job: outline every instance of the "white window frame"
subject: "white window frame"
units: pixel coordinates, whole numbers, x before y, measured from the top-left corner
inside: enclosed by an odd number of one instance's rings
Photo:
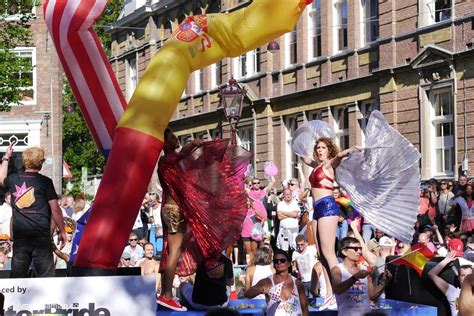
[[[138,83],[138,70],[137,59],[138,58],[134,57],[126,60],[126,78],[127,82],[126,87],[126,92],[127,100],[128,102],[131,98],[135,90]]]
[[[307,112],[307,120],[309,121],[318,120],[322,120],[322,112],[324,112],[320,109],[316,110],[314,110]]]
[[[318,55],[317,47],[315,47],[315,41],[321,45],[322,45],[321,40],[321,0],[313,0],[313,3],[310,9],[308,9],[308,19],[309,23],[308,32],[308,61],[314,60],[322,55],[321,51]],[[315,40],[316,37],[319,37],[319,40]]]
[[[194,72],[194,92],[195,94],[200,92],[203,91],[203,74],[204,70],[203,69],[199,69]]]
[[[32,100],[28,100],[20,101],[22,105],[36,105],[37,103],[37,77],[36,56],[36,47],[17,47],[13,49],[11,51],[17,55],[17,57],[22,57],[18,54],[25,53],[30,53],[31,55],[32,67],[32,76],[33,74],[32,82],[32,86],[24,87],[20,87],[20,89],[32,89],[33,91],[33,96]]]
[[[360,127],[361,131],[361,134],[362,144],[365,145],[366,135],[366,130],[369,118],[372,112],[376,110],[380,110],[379,103],[375,100],[366,100],[359,103],[359,109],[361,117],[359,120]]]
[[[298,120],[298,115],[289,115],[284,118],[285,134],[285,179],[290,179],[294,178],[298,176],[297,171],[295,167],[298,162],[297,158],[293,151],[291,146],[292,142],[292,138],[297,128]]]
[[[346,138],[349,134],[349,118],[348,107],[346,106],[337,106],[332,109],[332,113],[334,122],[334,130],[336,134],[336,143],[341,150],[343,150],[349,148],[349,140],[348,143],[343,145],[342,147],[341,140],[342,137]],[[339,122],[340,116],[345,112],[347,116],[347,124],[348,125],[343,128],[340,126]]]
[[[237,133],[237,145],[243,147],[249,151],[252,152],[254,151],[254,134],[253,127],[251,126],[245,126],[243,127],[239,127]]]
[[[196,132],[195,135],[194,139],[200,139],[204,141],[208,141],[212,140],[212,138],[209,132],[209,130],[204,130],[206,131]]]
[[[341,40],[340,36],[340,30],[342,34],[345,27],[347,34],[348,30],[348,21],[344,26],[343,19],[343,13],[342,6],[345,5],[346,7],[346,16],[348,13],[348,7],[347,0],[333,0],[333,23],[334,27],[333,32],[333,49],[334,53],[336,53],[347,49],[348,42],[343,48]],[[348,37],[346,36],[348,41]],[[347,21],[347,16],[346,19]]]
[[[27,138],[28,146],[23,146],[19,144],[15,145],[15,152],[21,152],[29,147],[36,146],[41,146],[41,128],[42,120],[20,120],[18,121],[14,120],[10,121],[6,120],[2,120],[2,122],[0,125],[0,135],[10,134],[14,135],[8,139],[3,139],[3,137],[0,137],[0,152],[5,152],[7,148],[11,141],[16,140],[15,134],[28,134]]]
[[[260,67],[259,60],[259,49],[257,48],[239,56],[233,59],[233,72],[236,79],[245,78],[254,75],[259,72]]]
[[[441,88],[430,91],[429,97],[430,107],[430,135],[434,141],[434,145],[431,146],[430,155],[432,164],[431,169],[435,176],[454,176],[456,162],[455,145],[456,128],[454,122],[454,97],[452,89],[450,85],[449,87]],[[441,115],[436,115],[436,97],[448,92],[450,102],[451,114]],[[438,137],[436,134],[437,127],[442,124],[447,124],[445,123],[451,124],[452,135]],[[438,150],[443,150],[441,161],[438,158]],[[446,165],[446,150],[448,153],[448,162]],[[437,168],[440,162],[442,165],[442,169]]]
[[[419,19],[418,23],[420,27],[428,26],[433,24],[448,20],[452,18],[453,8],[453,0],[418,0],[419,14],[418,20]],[[442,10],[440,9],[436,10],[437,4],[443,2],[449,2],[450,17],[441,21],[441,16]]]
[[[298,45],[297,37],[297,33],[298,31],[296,27],[293,31],[289,32],[284,35],[284,43],[285,43],[284,47],[285,51],[284,58],[284,64],[285,68],[287,68],[297,63]],[[291,53],[292,47],[292,45],[296,45],[295,60],[292,61],[291,59],[292,51]]]
[[[211,70],[210,68],[211,74],[211,89],[217,87],[217,64],[215,63],[211,65]]]
[[[375,38],[372,38],[372,30],[373,22],[378,29],[378,7],[376,9],[377,14],[372,16],[371,13],[374,5],[378,5],[377,0],[375,0],[375,3],[373,2],[374,0],[360,0],[360,43],[362,47],[371,42],[375,41],[378,36],[378,30],[375,35]]]

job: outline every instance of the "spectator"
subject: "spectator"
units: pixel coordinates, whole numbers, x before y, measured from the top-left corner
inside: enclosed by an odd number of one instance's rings
[[[12,232],[14,243],[12,266],[12,278],[24,278],[28,276],[28,270],[33,260],[39,277],[49,277],[54,276],[54,264],[50,233],[53,220],[59,229],[59,240],[63,248],[67,240],[62,212],[58,203],[58,198],[52,180],[45,176],[39,174],[44,162],[44,150],[38,147],[32,147],[25,150],[22,154],[25,171],[7,176],[8,162],[13,153],[14,143],[10,143],[1,161],[0,174],[0,186],[5,187],[16,198],[12,204],[13,211],[12,220]]]
[[[124,252],[121,257],[119,264],[119,267],[133,267],[133,265],[131,259],[130,253],[126,252]]]
[[[338,315],[352,315],[350,316],[363,315],[370,311],[370,301],[376,301],[383,291],[391,276],[387,269],[384,274],[384,278],[380,284],[374,286],[368,271],[359,269],[357,265],[362,253],[362,247],[356,238],[346,237],[340,241],[340,253],[344,258],[343,262],[338,264],[332,271],[333,277],[333,289],[335,293],[338,307]]]
[[[149,241],[154,245],[155,255],[162,252],[163,248],[163,225],[161,217],[161,191],[157,194],[150,193],[150,197],[148,202],[150,206],[149,210],[150,220],[150,232]],[[147,200],[145,196],[141,207],[146,207]]]
[[[464,186],[464,190],[462,194],[451,201],[451,205],[457,205],[461,208],[462,216],[461,227],[461,231],[470,231],[474,230],[474,208],[473,191],[473,187],[470,183]]]
[[[66,269],[68,268],[68,264],[70,261],[70,254],[72,247],[72,240],[73,234],[71,231],[67,232],[67,242],[66,244],[61,250],[57,248],[56,244],[53,241],[52,248],[53,246],[53,251],[55,255],[55,268],[58,269]],[[66,230],[68,230],[67,227]]]
[[[270,277],[275,271],[272,265],[272,260],[273,252],[271,248],[267,246],[264,246],[257,249],[251,265],[247,267],[245,278],[245,290],[247,290],[251,287],[255,285],[261,280]],[[265,299],[265,295],[261,294],[257,296],[256,295],[255,299]]]
[[[290,259],[288,254],[284,250],[276,249],[273,258],[274,267],[276,272],[273,276],[259,281],[255,286],[253,286],[244,293],[245,297],[252,298],[260,294],[265,294],[267,300],[267,304],[265,314],[269,316],[280,315],[301,315],[305,316],[309,315],[307,298],[304,292],[304,287],[302,283],[294,277],[289,274],[288,270],[290,266]]]
[[[304,235],[308,245],[316,245],[315,236],[316,226],[317,224],[315,220],[310,220],[309,212],[308,211],[304,211],[301,216],[299,224],[299,235]]]
[[[7,237],[5,236],[11,237],[10,227],[11,223],[12,214],[11,199],[11,193],[7,191],[5,194],[5,198],[3,203],[0,207],[0,235],[3,235],[3,237]]]
[[[7,247],[0,246],[0,270],[11,270],[11,262],[8,256],[9,250]]]
[[[428,276],[441,291],[445,294],[450,305],[451,311],[451,315],[458,315],[458,308],[456,302],[460,296],[461,289],[457,288],[450,284],[440,277],[439,278],[439,273],[448,265],[456,259],[456,251],[451,251],[444,259],[428,272]],[[472,267],[468,266],[461,266],[458,278],[461,285],[468,274],[472,274]]]
[[[336,236],[337,240],[341,240],[343,238],[347,236],[348,228],[348,221],[347,221],[344,213],[341,208],[341,211],[339,217],[338,225],[336,231]],[[343,196],[339,187],[335,187],[332,194],[334,198],[336,201]]]
[[[277,247],[282,250],[287,251],[291,249],[295,250],[295,239],[298,234],[299,222],[298,224],[299,208],[297,203],[292,197],[292,193],[290,189],[286,189],[283,191],[284,199],[277,205],[277,216],[280,221],[279,234],[277,237]]]
[[[474,309],[474,274],[471,273],[470,275],[467,275],[461,285],[462,286],[459,298],[459,316],[471,316]]]
[[[265,220],[266,216],[266,212],[257,209],[252,206],[256,202],[248,197],[247,202],[247,214],[243,222],[241,236],[246,254],[248,255],[247,264],[249,264],[252,260],[252,258],[257,248],[257,243],[263,240],[263,235],[264,233],[262,224]]]
[[[454,187],[452,191],[455,196],[457,196],[461,194],[465,189],[465,187],[468,182],[467,176],[463,175],[460,175],[458,179],[458,182]]]
[[[154,249],[153,244],[149,243],[145,244],[144,249],[145,254],[144,258],[140,261],[139,266],[141,270],[141,275],[143,276],[150,275],[154,275],[156,278],[156,291],[159,291],[161,287],[161,275],[159,272],[159,267],[160,263],[153,258],[154,254]]]
[[[72,195],[65,195],[67,196],[63,196],[61,200],[61,208],[63,212],[63,216],[71,218],[72,214],[73,214],[74,198]]]
[[[226,307],[229,301],[231,290],[234,280],[232,263],[228,258],[223,255],[220,258],[214,266],[210,267],[204,262],[197,268],[194,286],[188,283],[182,283],[180,286],[180,292],[188,304],[189,305],[196,310],[207,310],[218,307]]]
[[[138,237],[135,233],[131,233],[129,236],[129,245],[126,246],[124,252],[130,254],[131,260],[131,266],[135,266],[138,260],[142,258],[144,256],[144,252],[143,248],[139,245],[138,244]]]
[[[365,219],[363,219],[362,228],[362,232],[363,240],[367,245],[372,238],[372,235],[375,235],[375,227],[371,224]]]
[[[295,240],[296,244],[296,250],[297,251],[293,252],[292,259],[295,269],[301,277],[301,281],[304,287],[306,296],[309,298],[311,297],[311,281],[312,273],[314,266],[318,261],[317,252],[316,246],[308,246],[306,239],[303,235],[298,235]]]
[[[449,202],[454,196],[448,181],[444,180],[440,182],[441,189],[438,200],[438,204],[437,204],[441,221],[440,225],[442,228],[447,221],[447,215],[450,207]]]
[[[249,198],[253,201],[252,206],[255,210],[255,211],[263,216],[264,215],[265,222],[267,218],[266,210],[263,204],[263,199],[266,197],[273,187],[275,183],[275,178],[270,176],[270,181],[264,189],[260,188],[261,183],[258,178],[254,178],[251,183],[251,186],[245,186],[246,192]]]
[[[71,218],[77,222],[82,215],[87,211],[85,209],[86,205],[86,201],[81,199],[78,200],[74,202],[73,213],[70,218]]]
[[[425,244],[428,248],[430,250],[434,253],[436,254],[437,250],[436,246],[432,243],[430,238],[428,234],[424,232],[422,233],[420,233],[418,237],[418,242],[421,243]]]

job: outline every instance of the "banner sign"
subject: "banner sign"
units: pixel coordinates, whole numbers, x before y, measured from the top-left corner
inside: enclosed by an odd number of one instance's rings
[[[69,315],[73,316],[86,315],[90,316],[131,315],[152,316],[156,315],[155,286],[155,276],[108,276],[106,277],[83,277],[12,279],[2,279],[0,285],[0,291],[5,297],[5,316],[24,315]]]

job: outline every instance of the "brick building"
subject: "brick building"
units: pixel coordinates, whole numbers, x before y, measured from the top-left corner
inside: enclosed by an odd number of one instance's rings
[[[21,152],[30,146],[39,146],[45,149],[46,160],[41,173],[52,178],[57,191],[61,193],[62,181],[62,110],[61,106],[62,92],[62,73],[53,43],[49,37],[44,19],[42,5],[33,8],[37,18],[32,23],[31,29],[33,36],[33,47],[19,47],[14,50],[19,56],[30,60],[34,68],[32,74],[23,74],[32,77],[32,85],[22,90],[25,96],[21,105],[13,105],[10,112],[0,112],[0,152],[4,152],[12,140],[16,139],[17,143],[14,148],[16,154],[15,159],[21,159]]]
[[[264,161],[271,160],[279,166],[281,179],[296,176],[295,162],[297,158],[292,152],[289,143],[295,129],[306,120],[321,119],[333,125],[338,135],[338,143],[342,148],[363,143],[365,126],[372,110],[380,109],[391,124],[410,140],[422,152],[421,169],[423,179],[456,177],[463,172],[474,176],[471,170],[474,166],[474,64],[471,60],[474,55],[474,3],[466,0],[315,0],[306,9],[294,30],[277,39],[280,49],[270,53],[266,45],[236,58],[229,58],[192,74],[170,125],[183,143],[193,138],[211,138],[228,135],[229,127],[219,106],[218,87],[224,84],[233,76],[248,92],[238,134],[239,143],[255,153],[253,165],[261,177]],[[178,22],[191,12],[200,13],[199,5],[209,5],[207,13],[228,12],[247,5],[248,1],[231,0],[191,2],[182,0],[178,1],[134,0],[127,3],[111,31],[113,38],[111,63],[126,96],[130,98],[141,75],[152,57],[169,35],[172,27],[170,20]]]

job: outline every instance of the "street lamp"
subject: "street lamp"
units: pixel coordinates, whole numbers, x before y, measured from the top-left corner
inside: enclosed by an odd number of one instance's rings
[[[245,88],[241,88],[237,85],[237,81],[232,77],[229,82],[227,87],[223,89],[219,88],[220,99],[220,103],[224,110],[224,113],[231,127],[231,145],[235,146],[237,143],[236,139],[237,125],[240,119],[242,113],[243,103],[244,98],[246,94]]]

